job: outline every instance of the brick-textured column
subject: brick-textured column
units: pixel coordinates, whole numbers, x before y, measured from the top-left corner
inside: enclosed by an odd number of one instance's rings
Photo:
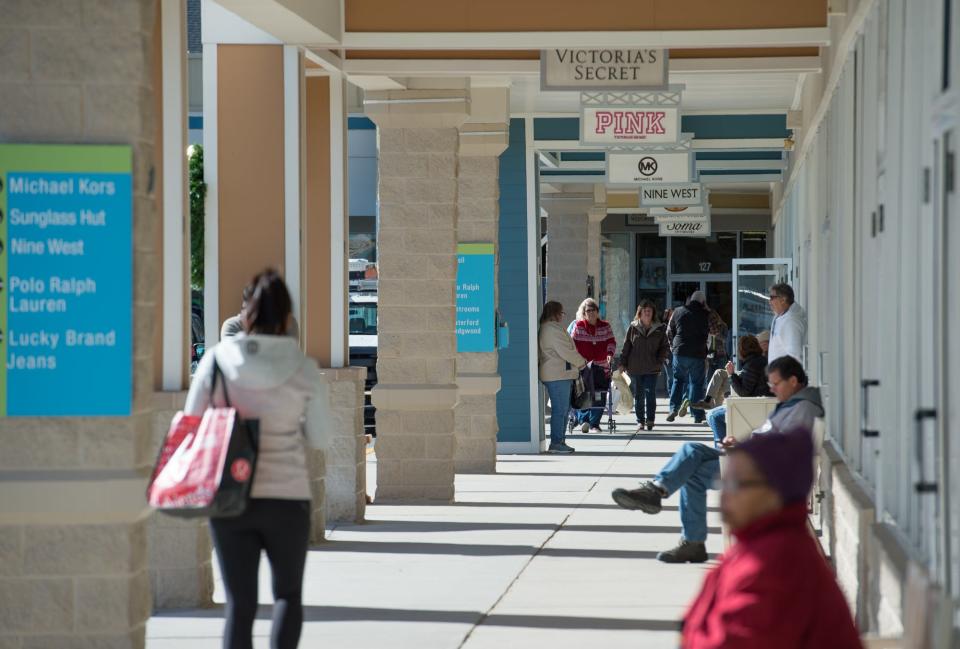
[[[599,302],[600,296],[599,292],[601,280],[601,225],[607,213],[605,205],[596,205],[587,211],[587,275],[594,277],[594,296]]]
[[[116,649],[144,647],[144,625],[151,611],[144,474],[155,458],[150,452],[153,421],[155,328],[160,321],[161,279],[160,232],[161,216],[156,188],[163,168],[157,155],[159,119],[158,1],[154,0],[105,0],[101,2],[4,2],[0,58],[0,141],[28,143],[103,143],[131,145],[133,154],[133,356],[133,408],[129,417],[23,417],[3,420],[0,461],[0,646],[26,649],[45,647],[110,647]]]
[[[331,522],[363,522],[366,503],[366,442],[363,423],[364,411],[364,388],[367,368],[353,367],[347,368],[322,370],[329,389],[329,442],[326,450],[325,473],[325,498],[317,501],[325,504],[325,520]]]
[[[181,608],[204,607],[212,604],[213,579],[212,566],[212,548],[206,520],[176,518],[155,512],[147,522],[148,561],[154,610]],[[153,418],[153,438],[152,453],[156,453],[176,412],[182,409],[186,396],[186,391],[155,394],[155,412]]]
[[[458,188],[458,241],[464,243],[493,243],[499,259],[499,155],[506,149],[509,140],[508,123],[470,123],[462,126],[460,140]],[[456,473],[492,473],[496,471],[496,443],[498,430],[496,396],[500,388],[500,378],[498,367],[499,353],[495,351],[457,354],[457,381],[459,389],[459,402],[455,410],[456,436],[455,467]],[[488,89],[487,93],[500,100],[505,108],[508,104],[506,89]],[[497,286],[497,269],[491,281]],[[500,302],[495,289],[495,305]],[[507,118],[505,109],[500,118]]]
[[[547,251],[547,299],[559,301],[565,307],[568,320],[573,320],[576,309],[586,296],[587,262],[588,219],[586,210],[580,211],[548,208],[547,229],[548,238]]]
[[[377,501],[452,501],[454,494],[454,407],[457,401],[455,327],[458,126],[467,118],[468,92],[463,89],[368,92],[367,113],[379,126],[380,153],[378,254],[379,258],[378,381],[372,396],[377,412]]]

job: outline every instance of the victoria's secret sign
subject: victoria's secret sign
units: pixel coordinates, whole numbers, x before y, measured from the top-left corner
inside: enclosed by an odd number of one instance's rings
[[[541,51],[541,90],[622,90],[664,88],[667,84],[668,56],[667,50],[642,48],[638,49],[551,49]]]

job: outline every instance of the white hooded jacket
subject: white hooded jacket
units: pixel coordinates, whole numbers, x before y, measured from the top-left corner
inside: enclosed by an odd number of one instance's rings
[[[304,500],[311,499],[304,433],[313,448],[326,448],[325,415],[328,408],[328,390],[316,363],[300,351],[297,341],[287,336],[242,335],[221,342],[206,352],[197,369],[187,397],[184,413],[199,415],[208,407],[214,358],[226,379],[230,402],[241,417],[258,419],[260,433],[259,450],[250,497]],[[218,385],[214,399],[215,406],[224,405],[222,388]]]
[[[774,317],[771,327],[768,356],[769,362],[786,355],[792,356],[799,362],[803,363],[803,347],[805,343],[806,323],[806,314],[799,304],[794,303],[784,314]]]

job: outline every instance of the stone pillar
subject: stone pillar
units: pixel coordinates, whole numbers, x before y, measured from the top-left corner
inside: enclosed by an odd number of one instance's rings
[[[0,470],[0,646],[21,648],[98,646],[118,649],[142,647],[151,601],[147,556],[145,473],[155,458],[150,454],[154,382],[154,328],[160,320],[160,213],[154,180],[162,168],[158,161],[157,100],[160,78],[156,44],[159,34],[157,0],[107,0],[96,3],[5,2],[3,11],[4,45],[0,50],[0,141],[26,143],[105,143],[130,145],[133,153],[133,294],[132,415],[123,417],[26,417],[3,420]]]
[[[551,205],[547,207],[548,212],[547,225],[547,299],[561,302],[567,313],[566,319],[573,321],[578,306],[586,296],[586,281],[588,273],[588,224],[587,207]]]
[[[460,140],[458,188],[458,243],[493,243],[499,259],[499,156],[509,145],[509,90],[505,88],[483,88],[471,90],[471,119],[461,127]],[[456,434],[455,469],[457,473],[492,473],[496,471],[496,443],[498,430],[496,396],[500,388],[498,367],[499,353],[495,350],[490,352],[457,354],[457,381],[459,389],[459,402],[455,410]],[[492,280],[497,287],[498,263]],[[499,295],[495,287],[495,305],[499,305]]]
[[[454,407],[457,403],[455,325],[458,129],[467,117],[469,100],[465,79],[443,89],[372,92],[365,97],[367,114],[379,127],[380,156],[378,254],[379,258],[378,383],[372,391],[373,404],[377,409],[377,501],[452,501],[454,496]]]
[[[326,449],[325,476],[325,498],[317,499],[317,503],[326,503],[324,516],[327,522],[363,522],[366,503],[366,441],[363,424],[364,410],[364,388],[367,368],[359,367],[334,369],[322,369],[324,379],[329,385],[329,442]]]
[[[206,519],[185,519],[154,513],[149,520],[147,526],[148,560],[154,610],[182,608],[204,607],[212,605],[213,583],[212,560],[212,547]],[[176,412],[182,409],[187,392],[168,392],[155,394],[155,411],[153,417],[151,456],[156,454]]]
[[[607,213],[606,205],[595,205],[587,211],[587,275],[594,278],[594,297],[599,303],[600,299],[601,269],[601,225]]]

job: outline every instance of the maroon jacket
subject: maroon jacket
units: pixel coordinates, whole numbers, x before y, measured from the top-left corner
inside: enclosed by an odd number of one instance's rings
[[[845,599],[806,526],[806,503],[798,503],[758,520],[746,528],[734,533],[738,541],[707,576],[700,592],[685,617],[682,649],[862,649],[862,644]]]

